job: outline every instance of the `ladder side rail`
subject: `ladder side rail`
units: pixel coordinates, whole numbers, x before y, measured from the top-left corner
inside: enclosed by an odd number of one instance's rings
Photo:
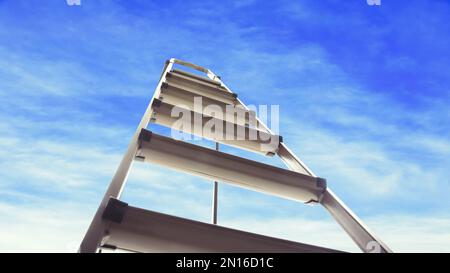
[[[377,252],[388,253],[392,252],[387,245],[382,242],[344,203],[344,202],[335,195],[328,186],[327,187],[322,196],[320,203],[331,215],[351,238],[363,252]],[[291,150],[290,151],[284,143],[281,143],[281,147],[279,150],[278,154],[290,170],[301,172],[307,171],[312,176],[317,177]]]
[[[120,163],[102,200],[87,231],[79,248],[79,253],[92,253],[96,252],[103,235],[105,224],[102,219],[102,215],[108,201],[111,197],[119,199],[120,197],[135,156],[138,146],[138,138],[142,129],[147,127],[150,121],[153,112],[152,107],[153,100],[159,96],[162,83],[165,81],[165,77],[168,71],[172,69],[174,62],[172,59],[165,62],[165,65],[154,94],[129,144],[126,152]]]
[[[321,201],[322,205],[340,225],[364,253],[392,253],[393,251],[380,239],[344,204],[329,188],[327,188]]]

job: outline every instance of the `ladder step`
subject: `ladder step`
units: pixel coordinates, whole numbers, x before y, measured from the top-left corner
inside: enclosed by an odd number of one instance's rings
[[[302,202],[319,202],[323,193],[326,188],[326,179],[314,177],[285,169],[265,164],[218,151],[174,139],[153,133],[143,128],[139,138],[139,147],[135,159],[140,161],[149,162],[169,167],[170,168],[210,179],[216,181],[221,181],[249,189],[290,199]]]
[[[151,121],[157,124],[178,130],[181,130],[186,133],[195,135],[206,138],[211,140],[265,155],[272,156],[277,153],[279,144],[282,140],[281,136],[271,134],[263,131],[229,122],[184,108],[167,103],[157,99],[154,99],[152,104],[153,114]],[[184,118],[184,125],[180,118]]]
[[[260,253],[269,252],[331,253],[340,251],[271,237],[238,230],[182,218],[130,206],[126,203],[110,197],[102,218],[108,222],[105,236],[102,241],[102,246],[112,249],[123,249],[136,252],[177,252],[181,253],[204,252],[214,253],[223,252],[233,253],[246,252]]]
[[[217,91],[217,89],[209,88],[203,88],[195,87],[187,85],[182,82],[173,81],[172,78],[168,78],[168,80],[164,83],[166,88],[166,86],[174,88],[183,90],[185,92],[189,92],[195,94],[196,96],[200,96],[214,100],[219,101],[226,104],[235,105],[238,103],[237,96],[233,93],[222,91]]]
[[[180,106],[199,112],[201,111],[202,113],[209,109],[216,109],[221,111],[225,116],[231,120],[235,119],[235,123],[241,124],[243,125],[250,124],[251,118],[256,116],[255,112],[246,110],[241,105],[230,104],[212,97],[201,96],[184,88],[165,82],[161,86],[161,91],[160,95],[158,99],[170,104]],[[201,98],[201,105],[195,106],[195,98]],[[197,110],[196,108],[200,108],[202,109]]]
[[[229,92],[224,88],[220,86],[215,85],[207,84],[203,82],[194,80],[188,77],[181,75],[168,72],[166,76],[166,81],[167,83],[180,86],[194,93],[198,93],[199,95],[212,96],[227,100],[226,102],[230,104],[236,104],[237,94]]]

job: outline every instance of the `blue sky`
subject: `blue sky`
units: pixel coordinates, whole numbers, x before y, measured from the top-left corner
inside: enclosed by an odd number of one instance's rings
[[[204,1],[172,1],[168,3],[135,0],[121,1],[82,0],[82,6],[68,6],[65,0],[39,1],[1,0],[0,8],[0,251],[75,251],[152,95],[165,60],[174,57],[206,66],[221,76],[225,83],[247,104],[280,104],[280,132],[288,146],[319,176],[327,178],[330,187],[395,251],[450,251],[450,107],[450,52],[450,3],[444,0],[426,1],[382,1],[382,6],[368,6],[365,0],[341,1],[228,1],[220,4]],[[309,206],[220,184],[219,224],[294,240],[357,252],[352,242],[323,209]],[[136,164],[122,198],[133,205],[209,222],[211,184],[207,181],[177,173],[160,167]],[[281,166],[279,161],[246,154],[250,158],[259,159]]]

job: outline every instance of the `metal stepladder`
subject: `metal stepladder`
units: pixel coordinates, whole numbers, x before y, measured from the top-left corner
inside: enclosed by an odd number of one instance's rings
[[[249,117],[252,113],[222,81],[219,77],[209,70],[194,64],[172,58],[166,62],[153,97],[149,104],[91,223],[79,248],[79,252],[96,252],[100,249],[117,249],[135,252],[336,252],[336,250],[269,237],[163,214],[130,206],[126,203],[119,200],[133,161],[143,161],[162,165],[183,172],[298,201],[321,204],[342,227],[363,252],[392,252],[389,248],[368,229],[362,222],[328,187],[325,179],[318,177],[286,146],[281,137],[276,135],[256,117],[256,124],[248,125]],[[174,111],[183,111],[192,118],[192,127],[183,127],[183,131],[232,146],[270,156],[278,155],[289,169],[280,168],[221,152],[153,133],[145,128],[151,122],[172,128],[177,119],[170,114]],[[222,110],[229,106],[242,108],[247,114],[240,123],[229,122],[229,118],[221,120],[204,114],[205,109],[194,109],[194,100],[200,96],[204,105],[216,105]],[[223,125],[217,133],[223,134],[244,132],[246,139],[236,141],[224,139],[217,139],[215,134],[195,129],[211,121]],[[199,71],[207,75],[202,76],[174,68],[174,64]],[[267,139],[276,139],[276,145],[267,145]],[[236,121],[243,116],[233,116],[231,120]],[[257,137],[251,140],[247,139],[250,134]]]

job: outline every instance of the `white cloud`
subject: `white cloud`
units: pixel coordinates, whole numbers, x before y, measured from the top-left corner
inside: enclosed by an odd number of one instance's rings
[[[370,140],[347,139],[343,136],[335,135],[319,127],[305,127],[301,125],[296,127],[298,131],[287,135],[286,140],[294,151],[301,151],[301,158],[311,166],[316,173],[329,179],[329,186],[343,190],[353,198],[363,198],[371,202],[379,198],[390,198],[394,197],[405,198],[416,198],[422,196],[427,192],[432,195],[440,195],[442,189],[448,189],[449,185],[445,183],[445,174],[439,169],[445,161],[444,157],[435,162],[432,167],[426,167],[423,163],[404,156],[399,156],[395,150],[391,150],[389,146],[382,142]],[[405,141],[399,145],[407,145]],[[428,149],[427,153],[433,152]],[[364,195],[359,194],[364,191]]]
[[[24,205],[12,205],[5,203],[0,203],[0,252],[76,252],[86,229],[92,209],[81,204],[68,204],[62,201],[58,202],[50,200],[41,200],[41,202]]]

